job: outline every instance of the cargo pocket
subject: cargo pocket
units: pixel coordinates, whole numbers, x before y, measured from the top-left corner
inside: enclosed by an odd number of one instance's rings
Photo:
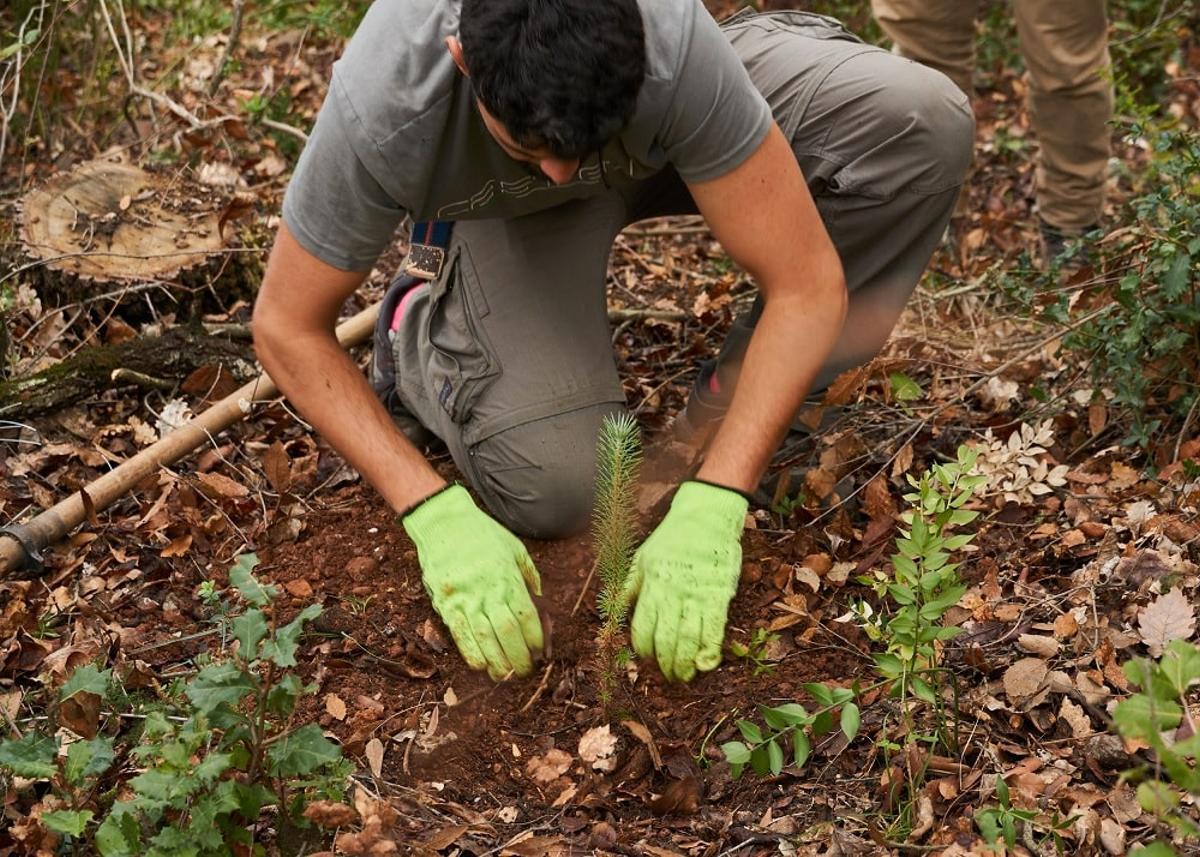
[[[500,372],[482,323],[489,310],[467,248],[461,244],[452,250],[443,276],[433,284],[427,334],[430,345],[428,356],[427,376],[431,382],[429,392],[456,425],[469,421],[474,404]]]

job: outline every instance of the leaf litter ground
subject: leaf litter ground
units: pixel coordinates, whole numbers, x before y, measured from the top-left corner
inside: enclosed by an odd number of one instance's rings
[[[843,411],[808,414],[819,435],[788,438],[745,538],[743,583],[732,608],[729,640],[747,646],[755,629],[774,635],[761,652],[767,671],[729,653],[721,668],[688,686],[665,686],[652,665],[633,663],[607,717],[596,701],[594,591],[579,598],[592,559],[586,541],[529,544],[544,580],[543,612],[552,644],[531,679],[497,685],[463,667],[423,594],[413,548],[371,491],[282,407],[268,408],[216,440],[214,446],[148,483],[49,553],[46,578],[0,582],[0,712],[24,730],[38,713],[40,683],[55,687],[79,664],[99,659],[119,667],[127,686],[154,689],[190,673],[195,655],[218,648],[196,586],[209,578],[223,587],[232,557],[251,546],[261,553],[260,574],[287,592],[284,620],[313,601],[327,608],[303,648],[302,674],[320,688],[299,716],[319,723],[361,765],[355,809],[328,812],[361,839],[343,843],[364,853],[389,841],[411,853],[846,854],[894,852],[881,829],[880,810],[895,811],[880,781],[907,760],[885,759],[875,742],[900,739],[886,699],[864,699],[862,736],[850,746],[839,736],[818,743],[805,771],[733,782],[717,748],[758,705],[803,700],[807,680],[846,686],[871,677],[870,643],[845,613],[869,592],[855,580],[887,567],[906,474],[974,439],[989,480],[977,541],[963,568],[971,587],[947,619],[964,630],[945,650],[957,694],[959,753],[922,760],[930,768],[912,844],[948,853],[982,853],[971,812],[994,803],[993,778],[1004,775],[1015,805],[1073,818],[1067,842],[1074,853],[1122,853],[1154,830],[1119,774],[1146,761],[1145,750],[1107,732],[1109,705],[1130,689],[1121,662],[1193,634],[1200,489],[1182,462],[1200,457],[1194,433],[1160,453],[1155,480],[1114,439],[1104,405],[1057,347],[1055,333],[1010,316],[984,276],[991,267],[1017,267],[1034,238],[1028,150],[1017,159],[991,145],[998,131],[1026,133],[1019,79],[1007,72],[978,107],[980,143],[969,205],[933,261],[930,278],[883,355],[830,396]],[[710,356],[750,288],[696,221],[663,221],[632,228],[617,242],[610,279],[614,340],[629,402],[655,443],[686,398],[697,360]],[[115,390],[42,422],[4,446],[2,501],[6,517],[51,504],[152,440],[154,423],[180,399],[197,411],[221,393],[221,374],[213,370],[170,396]],[[85,340],[127,335],[120,310],[74,316],[36,303],[26,289],[14,326],[19,366],[64,356]],[[256,182],[255,225],[261,230],[279,194],[277,145],[240,137],[240,171],[212,141],[196,144],[210,180],[249,175]],[[265,38],[251,54],[271,72],[302,74],[291,88],[301,114],[318,105],[330,48]],[[354,303],[377,300],[399,250],[383,261]],[[9,791],[3,812],[19,827],[30,796]],[[244,323],[247,307],[231,302],[208,316],[217,323]],[[1185,68],[1176,95],[1193,112],[1198,96]],[[99,718],[111,730],[116,715],[98,710],[74,714],[83,729]],[[1034,385],[1047,389],[1053,408],[1030,395]],[[1140,153],[1131,146],[1118,153],[1135,167]]]

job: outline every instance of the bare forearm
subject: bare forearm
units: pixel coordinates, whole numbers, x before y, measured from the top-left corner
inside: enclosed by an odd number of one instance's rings
[[[261,362],[282,391],[333,447],[376,488],[394,510],[402,511],[440,488],[446,483],[396,427],[357,367],[330,334],[319,332],[296,336],[256,335],[256,345]]]
[[[698,477],[752,493],[839,336],[845,312],[845,291],[839,275],[832,274],[822,288],[808,294],[767,301],[751,340],[727,416],[714,439]]]

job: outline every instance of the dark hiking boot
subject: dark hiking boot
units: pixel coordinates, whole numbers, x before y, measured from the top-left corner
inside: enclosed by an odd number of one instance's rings
[[[677,441],[699,445],[705,445],[725,417],[731,396],[723,392],[714,380],[715,361],[706,361],[702,366],[684,409],[678,413],[672,426],[672,430]],[[843,410],[840,406],[822,406],[824,391],[815,391],[808,396],[792,424],[790,431],[798,434],[811,435],[823,432],[835,423]]]
[[[1043,220],[1039,220],[1039,227],[1041,251],[1041,262],[1044,269],[1056,267],[1061,271],[1071,273],[1087,267],[1094,267],[1099,260],[1095,242],[1090,236],[1099,231],[1099,223],[1075,232],[1068,232],[1051,225]]]
[[[425,449],[434,439],[434,435],[409,412],[402,402],[397,383],[394,350],[394,341],[404,309],[405,300],[420,288],[428,285],[427,281],[402,274],[394,281],[385,294],[374,331],[373,350],[369,368],[369,378],[373,389],[399,429],[419,449]]]

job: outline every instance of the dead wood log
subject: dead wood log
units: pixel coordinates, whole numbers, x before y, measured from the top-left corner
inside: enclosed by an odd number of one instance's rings
[[[39,571],[40,551],[68,534],[91,514],[108,507],[143,479],[165,466],[171,465],[201,446],[212,441],[221,432],[254,411],[253,404],[269,401],[278,396],[278,390],[268,375],[263,373],[165,437],[54,506],[26,522],[5,527],[0,533],[0,578],[26,566],[32,566],[35,572]],[[344,348],[365,342],[371,335],[380,306],[376,304],[339,325],[336,336]]]
[[[120,344],[87,347],[72,357],[32,375],[0,382],[0,417],[25,421],[33,420],[98,394],[114,385],[112,378],[114,370],[126,370],[155,377],[181,380],[203,365],[219,364],[229,369],[236,378],[243,379],[251,373],[249,360],[252,356],[245,343],[235,343],[223,337],[207,335],[201,328],[180,326],[171,329],[161,336],[139,338]]]

